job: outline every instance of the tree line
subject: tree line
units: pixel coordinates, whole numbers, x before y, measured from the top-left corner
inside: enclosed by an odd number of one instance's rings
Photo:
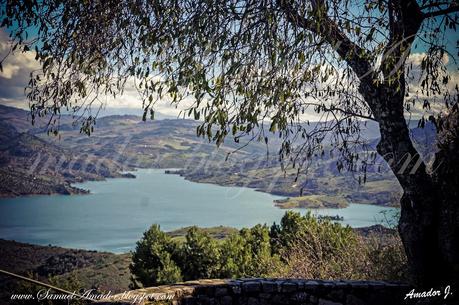
[[[363,279],[370,278],[398,280],[406,279],[406,259],[400,240],[384,238],[384,242],[361,238],[352,228],[326,220],[319,220],[309,213],[303,216],[295,212],[287,211],[279,223],[271,226],[258,224],[250,228],[244,228],[222,240],[214,239],[204,230],[194,226],[188,230],[184,240],[174,239],[165,232],[156,224],[152,225],[143,235],[142,239],[137,242],[130,267],[132,274],[132,288],[146,287],[198,279],[256,277],[280,277],[327,278],[331,279],[346,278]]]

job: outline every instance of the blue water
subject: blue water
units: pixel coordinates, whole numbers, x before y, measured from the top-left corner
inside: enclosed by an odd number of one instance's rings
[[[275,207],[272,200],[282,198],[248,188],[234,187],[224,187],[216,185],[190,182],[179,176],[164,174],[164,170],[152,169],[141,169],[135,172],[137,179],[110,179],[103,181],[79,183],[75,186],[91,190],[91,194],[68,196],[63,195],[41,196],[29,196],[0,200],[0,238],[45,245],[50,244],[65,247],[109,251],[117,253],[126,252],[134,248],[135,242],[141,238],[143,232],[153,223],[158,223],[164,231],[192,225],[206,227],[222,225],[240,228],[262,223],[271,224],[280,220],[285,211]],[[324,215],[340,215],[344,217],[344,223],[356,227],[366,226],[385,222],[382,210],[392,214],[397,209],[380,207],[372,205],[352,204],[346,209],[330,209],[314,211]]]

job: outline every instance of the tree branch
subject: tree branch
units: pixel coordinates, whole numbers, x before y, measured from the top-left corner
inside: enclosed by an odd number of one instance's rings
[[[361,80],[371,74],[372,74],[372,66],[368,60],[370,57],[367,51],[350,40],[326,14],[326,7],[322,1],[312,1],[313,14],[317,17],[316,18],[308,19],[297,13],[289,0],[278,0],[278,6],[285,14],[290,23],[312,32],[323,38],[333,47],[343,60],[345,60]]]
[[[426,4],[420,7],[421,11],[422,10],[429,8],[435,7],[437,8],[443,5],[447,5],[451,3],[450,1],[436,1],[438,2]]]
[[[418,4],[415,0],[390,0],[388,3],[389,25],[389,40],[385,48],[381,65],[381,69],[386,80],[397,78],[396,80],[402,83],[404,82],[404,70],[404,63],[410,52],[411,46],[422,23],[423,19],[423,15]]]
[[[448,8],[430,12],[423,13],[423,18],[425,19],[434,17],[441,16],[456,12],[459,12],[459,4],[455,3],[452,3]]]

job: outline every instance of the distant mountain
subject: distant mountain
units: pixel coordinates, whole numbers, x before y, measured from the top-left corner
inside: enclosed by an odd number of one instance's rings
[[[138,117],[142,117],[143,113],[143,111],[140,107],[138,108],[105,108],[100,111],[98,117],[102,118],[103,117],[118,115],[129,115]],[[171,119],[175,119],[179,118],[177,116],[164,114],[160,112],[155,112],[155,120]]]
[[[296,169],[283,172],[277,159],[277,153],[280,141],[274,134],[269,136],[269,156],[264,141],[254,141],[246,146],[243,138],[239,144],[229,139],[219,148],[205,139],[196,137],[196,128],[200,123],[192,120],[165,118],[161,120],[143,122],[140,116],[129,114],[119,114],[101,117],[97,120],[94,133],[89,137],[80,133],[71,115],[62,115],[60,122],[60,133],[58,137],[45,134],[46,120],[39,120],[34,127],[27,120],[27,111],[0,105],[0,179],[16,181],[1,189],[1,193],[8,196],[32,193],[35,188],[25,186],[35,181],[52,181],[68,190],[71,182],[121,176],[120,171],[136,168],[181,168],[177,173],[192,181],[229,185],[252,187],[266,192],[288,196],[311,195],[321,195],[340,196],[351,202],[372,203],[383,205],[397,205],[401,194],[401,189],[391,172],[386,169],[381,159],[383,172],[378,172],[377,168],[369,168],[366,183],[361,185],[358,181],[358,176],[351,173],[340,173],[336,167],[336,159],[328,155],[318,156],[308,169],[308,175],[301,175],[296,182]],[[425,129],[414,128],[411,132],[414,140],[423,155],[430,155],[434,152],[435,130],[428,124]],[[377,123],[368,120],[362,133],[373,149],[378,141],[379,132]],[[60,157],[58,162],[35,161],[38,157],[44,160]],[[19,176],[24,174],[22,186],[19,178],[9,179],[13,175]],[[39,193],[52,193],[49,186]],[[53,192],[68,193],[73,191],[58,191]]]
[[[60,133],[58,137],[46,135],[46,120],[40,119],[32,126],[28,120],[28,111],[0,105],[0,195],[9,197],[30,194],[47,194],[58,193],[65,194],[82,193],[83,191],[69,185],[75,182],[125,176],[121,171],[140,167],[184,167],[194,159],[207,158],[214,154],[220,161],[224,159],[227,153],[235,149],[230,147],[216,149],[215,145],[195,136],[197,123],[190,120],[167,119],[143,122],[140,117],[131,115],[113,115],[97,119],[96,132],[90,137],[79,133],[79,127],[74,125],[72,115],[62,115],[60,119]]]

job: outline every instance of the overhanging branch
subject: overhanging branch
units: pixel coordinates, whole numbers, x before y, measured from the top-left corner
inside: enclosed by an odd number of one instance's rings
[[[435,11],[434,11],[423,13],[423,18],[425,19],[434,17],[441,16],[456,12],[459,12],[459,4],[455,3],[452,3],[448,8]]]
[[[293,7],[289,0],[278,0],[277,2],[279,7],[285,14],[290,23],[312,32],[326,40],[336,51],[342,59],[346,61],[361,80],[372,74],[372,66],[368,60],[370,57],[367,51],[350,40],[339,28],[334,21],[328,17],[325,11],[325,6],[323,1],[312,1],[312,5],[313,15],[317,16],[317,18],[308,19],[300,15]]]

